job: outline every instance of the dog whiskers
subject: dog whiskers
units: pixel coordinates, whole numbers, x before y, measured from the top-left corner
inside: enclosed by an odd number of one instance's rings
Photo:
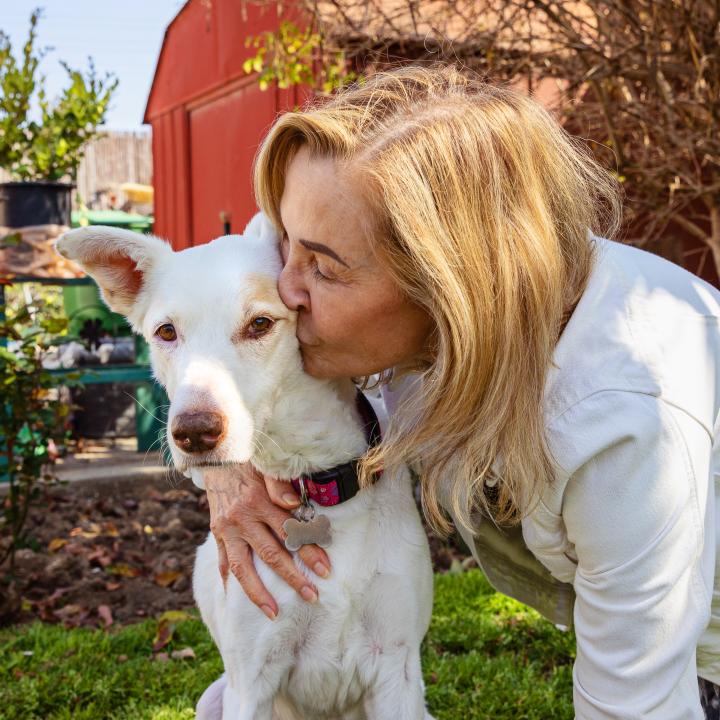
[[[134,402],[148,414],[160,423],[166,422],[159,418],[151,412],[131,394],[126,391],[122,391],[125,395],[133,399]]]
[[[267,433],[259,429],[255,429],[255,433],[265,437],[273,443],[281,452],[285,450],[280,446],[278,442]],[[253,438],[254,443],[256,438]],[[259,446],[262,450],[262,446]]]

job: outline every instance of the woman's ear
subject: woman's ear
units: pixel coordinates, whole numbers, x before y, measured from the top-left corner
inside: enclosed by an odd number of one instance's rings
[[[151,269],[158,266],[172,254],[169,244],[154,236],[140,234],[132,231],[104,226],[89,226],[73,230],[61,236],[55,244],[56,250],[63,256],[76,263],[96,281],[106,304],[114,311],[127,316],[133,315],[137,299]]]

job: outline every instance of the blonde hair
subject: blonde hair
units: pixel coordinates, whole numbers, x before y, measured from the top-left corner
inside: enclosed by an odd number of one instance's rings
[[[434,321],[433,356],[422,371],[423,392],[402,404],[380,446],[366,456],[361,473],[365,482],[381,466],[388,471],[404,462],[420,468],[423,508],[430,522],[443,533],[450,528],[442,509],[449,511],[456,522],[472,528],[472,511],[480,509],[499,523],[517,523],[555,474],[546,439],[542,403],[545,379],[563,323],[585,288],[594,257],[589,230],[610,237],[620,225],[620,197],[616,181],[592,159],[582,142],[568,135],[541,105],[519,90],[488,84],[451,67],[406,67],[377,74],[340,92],[327,102],[282,115],[271,129],[255,159],[255,191],[259,207],[282,229],[279,209],[287,166],[299,148],[306,145],[312,155],[335,158],[362,173],[362,186],[377,213],[374,241],[393,277],[409,298],[427,311]]]

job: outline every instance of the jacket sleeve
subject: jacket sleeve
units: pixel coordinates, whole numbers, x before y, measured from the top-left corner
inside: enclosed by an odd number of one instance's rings
[[[701,424],[682,411],[654,396],[624,391],[606,391],[590,397],[566,413],[567,439],[573,444],[574,464],[563,498],[562,515],[577,560],[574,619],[577,639],[577,656],[573,673],[576,717],[585,720],[640,718],[647,720],[676,720],[703,717],[699,702],[695,650],[698,639],[708,622],[714,561],[714,537],[705,548],[705,528],[714,506],[708,509],[711,439]]]

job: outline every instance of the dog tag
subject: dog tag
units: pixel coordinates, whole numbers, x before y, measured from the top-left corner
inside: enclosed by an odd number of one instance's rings
[[[331,543],[332,538],[330,522],[328,517],[324,515],[316,515],[314,507],[308,498],[304,478],[300,477],[299,482],[301,497],[301,505],[293,513],[294,517],[286,520],[282,527],[287,534],[285,541],[286,548],[291,551],[297,551],[302,545],[311,544],[316,544],[322,547],[328,547]]]
[[[290,518],[284,522],[283,528],[287,534],[285,541],[286,548],[291,551],[297,551],[302,545],[311,544],[316,544],[322,547],[327,547],[331,544],[332,536],[330,523],[328,517],[324,515],[318,515],[310,520],[299,520],[295,518]]]

